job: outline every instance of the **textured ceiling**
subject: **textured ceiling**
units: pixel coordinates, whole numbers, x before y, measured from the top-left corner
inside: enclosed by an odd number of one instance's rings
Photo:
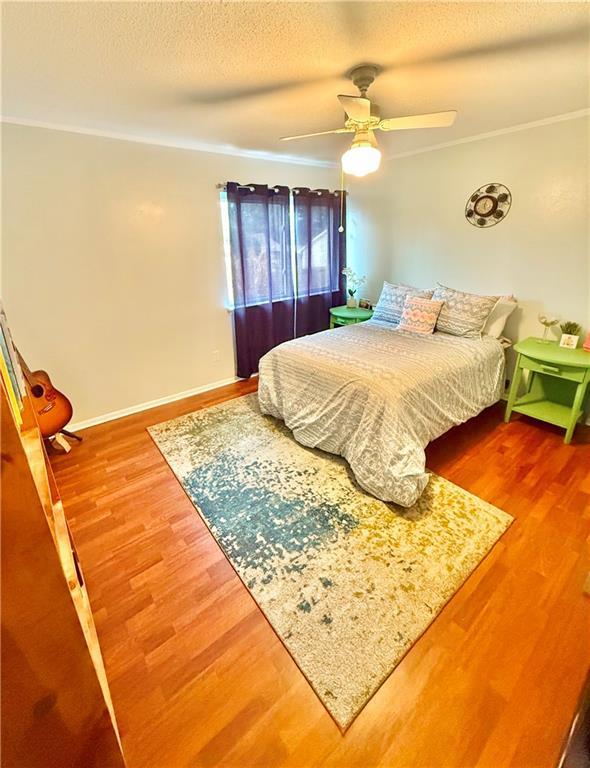
[[[380,146],[390,155],[588,107],[590,3],[459,3],[205,2],[162,3],[58,2],[3,2],[3,116],[122,133],[169,141],[196,141],[335,160],[350,139],[345,136],[331,136],[288,144],[279,143],[279,136],[338,127],[344,119],[335,94],[356,92],[344,74],[354,65],[368,60],[385,68],[369,93],[380,105],[383,117],[455,109],[460,112],[453,128],[379,134]]]

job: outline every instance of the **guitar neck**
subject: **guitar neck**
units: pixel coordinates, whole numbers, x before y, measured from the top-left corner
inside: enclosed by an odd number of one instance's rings
[[[23,374],[30,387],[34,386],[35,381],[31,371],[17,348],[15,347],[16,352],[20,363]]]

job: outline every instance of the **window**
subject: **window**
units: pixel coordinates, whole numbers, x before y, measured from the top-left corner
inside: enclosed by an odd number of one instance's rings
[[[288,207],[269,203],[268,208],[258,197],[246,198],[239,203],[230,201],[224,188],[220,195],[228,302],[230,310],[236,306],[234,284],[235,271],[232,262],[232,243],[237,244],[242,237],[240,270],[248,276],[244,286],[243,300],[246,307],[273,301],[338,291],[340,280],[339,259],[333,257],[334,224],[339,211],[334,208],[333,199],[317,195],[306,205],[297,193],[288,193]]]
[[[329,308],[344,302],[344,280],[341,273],[345,263],[345,236],[339,232],[341,197],[339,192],[301,188],[290,191],[287,187],[258,185],[243,186],[229,181],[221,195],[221,202],[228,294],[233,312],[238,377],[246,378],[257,370],[259,358],[274,346],[288,340],[327,328],[329,323]]]
[[[293,270],[291,251],[291,215],[289,198],[272,197],[264,198],[254,195],[238,200],[229,200],[226,191],[222,190],[220,198],[221,202],[227,284],[230,307],[241,306],[253,306],[294,297]]]
[[[331,266],[331,210],[329,205],[318,202],[310,207],[303,205],[299,205],[299,201],[296,197],[293,208],[292,225],[294,229],[294,238],[296,251],[298,284],[297,296],[314,295],[334,291],[334,275]],[[338,286],[339,278],[336,273],[335,285]]]

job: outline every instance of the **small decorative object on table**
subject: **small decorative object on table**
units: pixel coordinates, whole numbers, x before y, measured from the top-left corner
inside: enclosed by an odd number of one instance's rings
[[[583,344],[583,349],[588,352],[590,352],[590,329],[587,334],[586,338]]]
[[[366,281],[366,276],[359,276],[349,267],[347,267],[342,270],[342,274],[346,277],[348,297],[346,306],[350,308],[356,308],[357,304],[355,297],[357,291]]]
[[[576,348],[579,340],[579,335],[581,331],[581,325],[572,321],[566,321],[560,325],[562,335],[559,343],[560,347],[564,347],[574,349]]]
[[[540,313],[538,317],[539,322],[544,326],[544,331],[543,336],[541,340],[544,343],[551,343],[551,339],[547,339],[547,333],[548,329],[558,324],[560,318]]]
[[[361,298],[359,301],[359,308],[364,309],[373,310],[373,302],[367,299]]]

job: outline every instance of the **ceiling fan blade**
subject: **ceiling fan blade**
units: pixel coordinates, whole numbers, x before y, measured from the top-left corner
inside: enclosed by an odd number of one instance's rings
[[[348,128],[344,127],[336,129],[317,132],[306,134],[284,137],[279,138],[282,141],[288,141],[298,139],[330,134],[350,133],[354,133],[354,128]]]
[[[179,95],[179,99],[188,104],[207,105],[214,106],[241,102],[253,99],[276,96],[276,94],[289,93],[298,89],[315,85],[324,82],[333,80],[335,76],[320,76],[312,78],[285,80],[258,85],[221,88],[206,90],[189,90]]]
[[[381,65],[380,70],[381,74],[401,71],[418,67],[474,61],[487,57],[499,56],[507,54],[514,55],[523,55],[544,48],[549,48],[557,46],[582,45],[587,45],[588,37],[588,25],[584,23],[576,23],[566,27],[538,33],[533,35],[527,34],[492,42],[428,54],[414,58],[408,58],[389,62]]]
[[[399,70],[403,68],[477,60],[484,57],[507,54],[520,55],[543,48],[561,45],[582,44],[587,45],[588,37],[588,28],[587,23],[576,23],[561,29],[553,29],[535,34],[527,34],[502,40],[496,40],[492,42],[430,54],[419,58],[400,61],[382,67],[382,71]]]
[[[454,123],[457,113],[455,110],[446,111],[419,115],[382,119],[378,125],[378,129],[386,131],[427,128],[449,127]]]
[[[345,95],[338,95],[338,100],[348,116],[353,120],[359,122],[367,122],[371,116],[371,102],[369,99],[361,97]]]

